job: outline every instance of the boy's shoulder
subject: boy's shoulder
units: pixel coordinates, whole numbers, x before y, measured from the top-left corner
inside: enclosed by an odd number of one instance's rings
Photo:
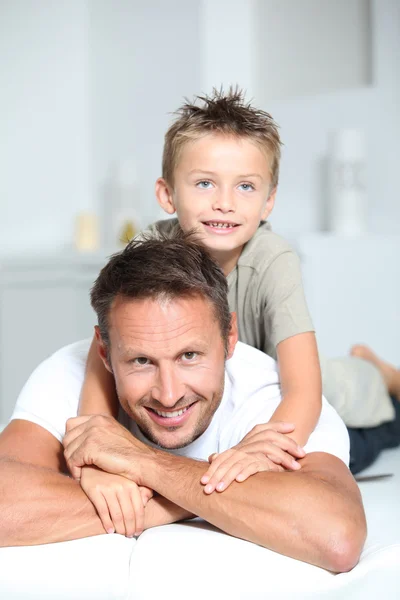
[[[283,254],[287,254],[291,256],[297,256],[289,242],[279,235],[273,232],[269,223],[270,222],[262,221],[257,230],[253,236],[244,247],[238,261],[238,265],[242,267],[250,267],[257,270],[261,269],[264,270],[279,256]]]
[[[147,230],[143,233],[149,233],[152,235],[157,235],[159,231],[160,233],[170,235],[176,229],[180,228],[179,222],[177,218],[171,218],[167,219],[162,219],[155,222],[148,226]]]

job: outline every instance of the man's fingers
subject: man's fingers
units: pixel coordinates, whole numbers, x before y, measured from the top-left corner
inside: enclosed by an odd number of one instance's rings
[[[86,438],[84,433],[83,433],[77,437],[70,442],[64,449],[64,455],[66,462],[71,474],[74,479],[79,479],[80,477],[81,467],[85,465],[90,465],[94,463],[92,462],[87,455],[85,460],[84,441]]]
[[[85,423],[93,417],[93,415],[84,415],[86,416],[81,416],[70,418],[66,421],[66,433],[70,432],[73,429],[80,425]]]

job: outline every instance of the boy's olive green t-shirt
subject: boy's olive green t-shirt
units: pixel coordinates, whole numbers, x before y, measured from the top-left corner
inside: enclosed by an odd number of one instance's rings
[[[276,346],[282,341],[297,334],[314,331],[304,294],[299,258],[289,244],[278,235],[272,232],[268,222],[262,222],[253,237],[244,247],[236,266],[227,278],[229,289],[228,298],[231,311],[237,314],[239,337],[241,341],[261,350],[276,359]],[[156,233],[156,229],[169,234],[179,224],[176,218],[156,222],[148,228],[150,232]]]

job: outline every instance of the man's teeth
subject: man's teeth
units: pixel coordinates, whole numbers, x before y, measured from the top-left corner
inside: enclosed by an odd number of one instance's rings
[[[183,414],[189,408],[187,407],[178,411],[167,412],[154,410],[159,416],[170,418],[175,417],[177,417]]]
[[[207,224],[212,227],[223,228],[231,228],[235,227],[235,224],[222,223],[212,222],[208,222]]]

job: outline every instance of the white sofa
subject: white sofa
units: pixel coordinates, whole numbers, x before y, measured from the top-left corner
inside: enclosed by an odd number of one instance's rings
[[[120,599],[129,600],[201,600],[212,598],[236,600],[249,599],[328,599],[335,598],[361,600],[375,599],[394,600],[400,598],[400,449],[385,451],[374,465],[362,474],[395,473],[391,478],[360,483],[368,520],[368,539],[359,564],[349,573],[334,575],[321,569],[277,554],[250,543],[231,537],[200,521],[165,526],[146,531],[136,540],[130,540],[118,535],[106,535],[69,542],[41,546],[0,549],[0,599],[5,600],[92,600]]]

